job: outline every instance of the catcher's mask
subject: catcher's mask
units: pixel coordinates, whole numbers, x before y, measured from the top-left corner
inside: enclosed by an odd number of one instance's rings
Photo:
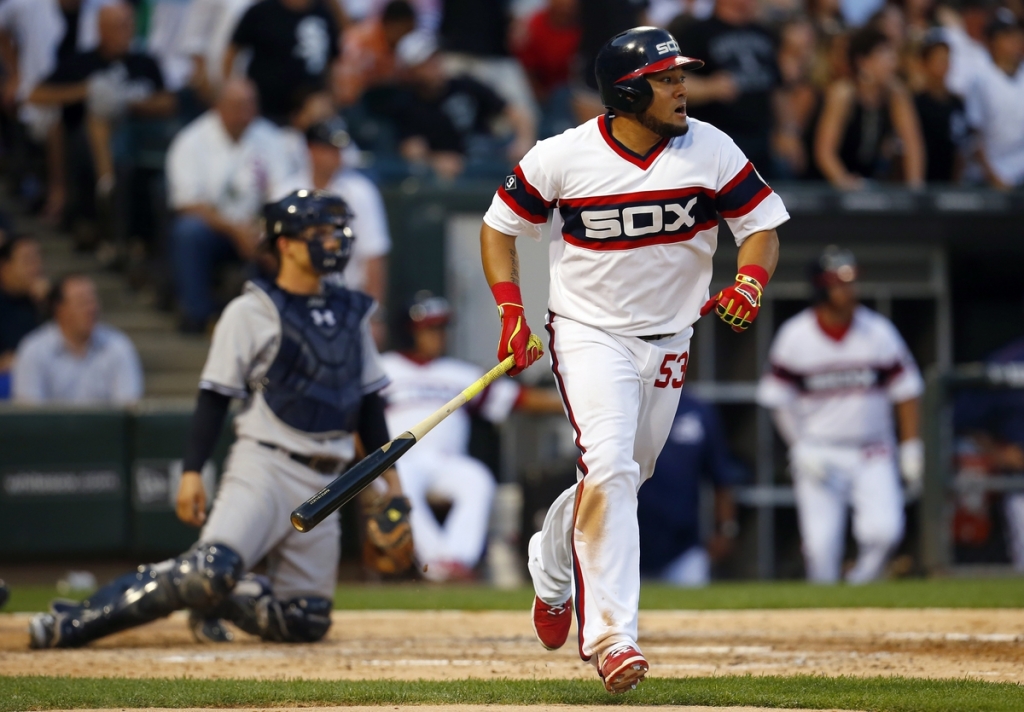
[[[858,274],[856,259],[851,251],[831,244],[825,249],[820,258],[810,265],[809,274],[813,292],[813,299],[815,303],[820,303],[828,300],[828,289],[839,284],[848,284],[856,281]]]
[[[308,247],[311,264],[318,273],[325,274],[343,271],[350,257],[355,237],[348,224],[352,214],[347,203],[339,196],[323,190],[297,190],[279,201],[265,205],[263,212],[264,239],[275,240],[279,237],[305,241]],[[308,228],[330,228],[326,230],[317,230],[314,235],[307,237]],[[338,248],[328,249],[326,243],[332,239],[337,241]]]

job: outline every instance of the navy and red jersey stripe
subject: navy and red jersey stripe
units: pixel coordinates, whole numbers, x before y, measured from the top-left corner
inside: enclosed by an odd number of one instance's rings
[[[850,364],[840,367],[808,373],[800,373],[777,364],[771,364],[771,372],[774,377],[790,385],[802,393],[816,396],[869,391],[887,387],[905,371],[903,362],[896,361],[890,364]]]
[[[671,244],[688,241],[700,232],[715,227],[717,223],[714,195],[709,189],[698,187],[641,192],[616,195],[560,200],[558,206],[563,222],[563,237],[568,244],[591,250],[624,250],[653,245]]]
[[[772,193],[771,189],[763,180],[754,168],[753,164],[748,161],[738,174],[717,192],[716,201],[716,208],[721,215],[726,218],[740,217],[749,213],[767,197]]]
[[[547,220],[548,214],[555,202],[545,200],[537,189],[528,182],[523,173],[521,168],[517,165],[498,190],[498,195],[507,206],[520,217],[535,224],[544,224]]]
[[[645,171],[664,150],[670,142],[670,138],[664,138],[654,145],[647,153],[642,155],[635,153],[615,138],[611,130],[612,115],[606,114],[597,119],[599,130],[609,147],[618,155],[625,160]]]

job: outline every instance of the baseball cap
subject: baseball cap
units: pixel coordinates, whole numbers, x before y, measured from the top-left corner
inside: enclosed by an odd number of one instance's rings
[[[329,145],[339,149],[344,149],[350,145],[351,139],[345,121],[339,117],[332,117],[312,125],[304,132],[308,144],[318,143]]]
[[[448,300],[427,290],[420,290],[414,297],[408,311],[409,318],[414,328],[441,326],[447,324],[451,318],[451,310]]]
[[[995,12],[992,18],[986,27],[985,31],[986,37],[990,38],[999,33],[1015,30],[1019,31],[1024,30],[1024,25],[1010,9],[1003,7],[999,7]]]
[[[404,36],[398,43],[395,54],[398,62],[406,67],[415,67],[425,62],[438,51],[439,45],[436,36],[432,32],[425,30],[416,30]]]
[[[922,40],[919,50],[921,55],[925,56],[934,48],[940,46],[949,47],[949,42],[945,28],[939,27],[933,27],[927,31]]]

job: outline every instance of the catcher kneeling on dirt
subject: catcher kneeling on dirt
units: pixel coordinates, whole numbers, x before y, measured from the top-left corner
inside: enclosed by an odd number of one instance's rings
[[[187,523],[203,527],[198,543],[184,555],[121,576],[80,603],[54,601],[49,613],[36,615],[29,624],[32,648],[73,647],[163,617],[178,609],[191,608],[190,627],[198,640],[230,641],[223,619],[269,642],[310,642],[322,639],[329,629],[340,544],[339,518],[334,516],[309,533],[298,533],[288,521],[292,509],[318,492],[352,461],[356,453],[355,433],[369,452],[390,441],[379,391],[388,383],[368,323],[375,304],[370,296],[326,283],[320,277],[344,269],[355,238],[348,224],[351,213],[342,198],[322,191],[297,191],[264,209],[264,246],[280,265],[275,280],[254,279],[226,308],[216,328],[202,377],[177,500],[177,516]],[[412,541],[408,520],[409,507],[394,469],[385,472],[376,496],[381,503],[368,518],[367,539],[380,555],[407,567],[411,561]],[[236,437],[217,496],[207,520],[205,491],[199,473],[214,449],[232,397],[242,399],[245,405],[234,421]],[[267,576],[246,572],[265,557]]]

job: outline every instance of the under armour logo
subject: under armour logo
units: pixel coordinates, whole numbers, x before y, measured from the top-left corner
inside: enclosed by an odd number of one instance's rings
[[[331,310],[322,310],[314,309],[310,312],[316,326],[321,327],[325,326],[332,327],[336,325],[336,320],[335,316]]]
[[[507,191],[515,190],[517,183],[517,177],[513,174],[506,177],[505,181],[504,186]]]

